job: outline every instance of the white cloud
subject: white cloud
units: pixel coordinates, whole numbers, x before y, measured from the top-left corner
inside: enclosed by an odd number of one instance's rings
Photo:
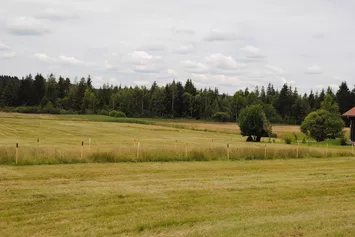
[[[117,70],[117,67],[116,67],[112,65],[106,60],[105,60],[104,64],[104,68],[108,70]]]
[[[191,76],[192,79],[209,86],[234,86],[239,85],[243,82],[242,81],[238,76],[230,76],[222,74],[215,75],[199,73],[192,73]]]
[[[194,30],[182,28],[173,27],[172,29],[171,29],[173,33],[182,34],[190,35],[194,35],[196,32]]]
[[[150,82],[148,81],[141,80],[137,81],[134,81],[134,83],[138,86],[146,86],[150,85]]]
[[[188,44],[186,45],[182,45],[176,50],[175,51],[176,53],[181,54],[188,54],[193,52],[194,50],[194,46],[192,44]]]
[[[74,57],[70,57],[61,55],[60,57],[59,55],[59,61],[60,59],[63,63],[67,64],[76,65],[81,65],[86,64],[86,63]]]
[[[208,67],[205,65],[204,64],[189,60],[186,60],[182,62],[183,66],[190,72],[195,73],[203,73],[208,71]]]
[[[171,69],[168,69],[167,72],[169,75],[176,76],[178,75],[177,72]]]
[[[141,73],[159,73],[160,71],[161,70],[154,65],[134,65],[132,68],[134,72]]]
[[[244,40],[245,38],[234,33],[233,33],[218,31],[212,30],[204,39],[204,40],[209,42],[222,41],[229,41],[240,40]]]
[[[144,45],[139,47],[137,51],[141,51],[156,52],[160,52],[165,51],[165,46],[157,44],[147,44],[149,45]]]
[[[244,47],[240,50],[244,51],[246,57],[249,58],[263,58],[264,56],[259,48],[252,46],[249,45]]]
[[[49,56],[45,54],[41,53],[36,53],[34,56],[41,61],[47,62],[48,63],[52,63],[57,61],[57,59]]]
[[[149,60],[153,59],[153,56],[150,54],[144,51],[134,51],[132,54],[132,62],[136,64],[146,64]]]
[[[102,77],[104,76],[96,76],[92,77],[92,83],[95,88],[99,88],[103,86],[105,84],[113,85],[115,86],[120,84],[118,80],[116,79],[118,78],[112,77],[107,78],[109,79]]]
[[[79,18],[79,15],[69,9],[48,8],[47,8],[36,15],[36,18],[42,19],[46,19],[52,21],[63,21],[71,19]]]
[[[239,69],[243,69],[247,67],[247,64],[243,63],[240,63],[236,62],[236,60],[230,56],[226,56],[220,53],[216,53],[218,54],[212,54],[206,57],[205,58],[205,62],[211,66],[218,69],[225,70]]]
[[[0,51],[5,51],[10,50],[10,47],[5,44],[1,42],[0,43]]]
[[[292,85],[296,83],[296,82],[292,80],[288,80],[284,77],[279,77],[279,78],[282,82],[284,84]]]
[[[16,53],[14,52],[6,52],[2,54],[1,58],[6,59],[10,59],[15,57],[16,55]]]
[[[71,65],[76,66],[81,65],[88,66],[92,66],[95,64],[82,61],[74,57],[61,55],[58,57],[52,57],[47,55],[43,53],[37,53],[33,56],[39,60],[48,63],[54,63],[66,65]]]
[[[322,71],[321,67],[317,65],[314,65],[309,67],[305,70],[306,75],[307,74],[321,74],[322,72]]]
[[[135,51],[131,54],[131,58],[130,63],[132,63],[132,69],[134,72],[141,73],[158,73],[160,70],[160,60],[163,58],[160,56],[154,56],[144,51]]]
[[[317,89],[327,89],[329,87],[334,90],[335,90],[339,89],[339,85],[333,84],[323,85],[325,84],[319,84],[315,86]]]
[[[281,68],[275,66],[269,65],[265,65],[265,69],[266,68],[273,72],[273,73],[280,74],[284,74],[284,70]]]
[[[9,33],[20,36],[27,36],[42,35],[46,34],[51,33],[51,30],[47,27],[46,27],[38,20],[32,17],[17,17],[19,18],[12,19],[7,22],[6,26]]]

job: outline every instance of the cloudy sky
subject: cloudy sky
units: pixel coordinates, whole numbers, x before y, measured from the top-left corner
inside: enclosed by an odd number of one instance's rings
[[[47,75],[52,72],[57,76],[61,75],[73,78],[91,75],[95,87],[104,83],[130,85],[150,85],[154,80],[161,84],[175,80],[185,81],[188,77],[192,79],[198,87],[219,87],[222,92],[232,93],[241,88],[265,85],[270,82],[279,87],[286,82],[298,87],[302,92],[323,87],[339,85],[344,79],[352,86],[355,72],[352,68],[355,62],[355,1],[351,0],[233,0],[181,0],[177,1],[159,0],[1,0],[0,15],[0,74],[15,75],[21,77],[29,73],[34,74],[38,72]]]

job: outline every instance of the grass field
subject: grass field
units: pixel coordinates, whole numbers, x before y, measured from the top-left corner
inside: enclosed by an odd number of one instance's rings
[[[245,143],[245,137],[240,136],[237,125],[229,123],[225,124],[188,121],[158,120],[144,119],[146,120],[119,119],[103,116],[81,115],[33,115],[0,113],[0,164],[13,164],[15,160],[15,144],[19,143],[19,155],[18,164],[47,164],[101,162],[115,162],[172,161],[195,161],[224,160],[228,159],[227,143],[230,147],[229,154],[229,160],[252,159],[297,158],[297,145],[284,145],[281,139],[263,139],[265,143]],[[298,151],[298,157],[326,157],[353,156],[351,147],[330,146],[326,150],[326,144],[318,144],[310,146],[302,143]],[[300,129],[295,126],[274,126],[274,132],[291,133]],[[84,141],[84,148],[80,146]]]
[[[355,236],[355,158],[313,159],[269,160],[265,161],[211,162],[147,163],[91,164],[24,166],[0,166],[0,228],[1,236],[173,236]]]
[[[285,145],[279,138],[270,143],[268,138],[261,143],[246,143],[235,124],[229,123],[225,124],[185,120],[119,119],[103,116],[81,115],[36,115],[0,113],[0,214],[0,236],[214,236],[353,236],[355,231],[355,162],[351,147],[342,147],[330,144],[328,150],[325,143],[311,145],[301,144],[299,148],[299,159],[289,159],[296,158],[297,144]],[[273,126],[277,135],[299,133],[298,126]],[[19,145],[19,165],[15,165],[15,143]],[[227,159],[227,144],[231,146]]]

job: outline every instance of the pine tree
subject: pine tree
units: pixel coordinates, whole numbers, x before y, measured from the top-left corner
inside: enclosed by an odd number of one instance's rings
[[[44,78],[41,74],[37,74],[33,83],[34,89],[34,101],[36,105],[38,105],[40,104],[42,100],[45,95],[46,91],[46,83]]]

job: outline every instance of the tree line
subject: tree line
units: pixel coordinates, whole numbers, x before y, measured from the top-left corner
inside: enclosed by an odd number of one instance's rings
[[[98,88],[93,88],[90,76],[73,82],[68,78],[61,77],[57,78],[51,73],[46,79],[41,73],[34,76],[30,74],[22,78],[0,75],[0,109],[4,111],[11,111],[33,113],[69,113],[92,114],[104,114],[108,115],[111,110],[119,111],[130,117],[190,118],[223,121],[235,121],[241,111],[248,106],[256,104],[261,106],[268,120],[272,123],[300,124],[310,112],[320,109],[322,103],[328,94],[338,104],[340,113],[344,113],[355,105],[355,86],[351,91],[345,81],[340,84],[337,91],[333,91],[330,87],[319,91],[300,94],[296,88],[286,84],[280,89],[275,89],[272,84],[251,89],[238,90],[232,95],[219,92],[218,88],[206,88],[200,89],[196,88],[192,80],[188,79],[185,83],[174,81],[163,86],[159,86],[155,81],[149,86],[140,86],[130,87],[105,84]]]

